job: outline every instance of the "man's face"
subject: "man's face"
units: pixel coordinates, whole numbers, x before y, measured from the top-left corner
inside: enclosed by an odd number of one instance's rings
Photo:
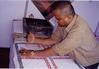
[[[54,11],[54,15],[55,17],[58,21],[58,25],[61,26],[66,26],[66,16],[64,15],[63,14],[61,10],[59,9],[58,9]]]

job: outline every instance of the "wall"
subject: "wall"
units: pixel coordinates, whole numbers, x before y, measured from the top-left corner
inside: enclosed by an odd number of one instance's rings
[[[24,10],[25,2],[25,1],[20,0],[22,1],[8,0],[0,0],[0,47],[9,47],[10,46],[11,36],[11,27],[12,25],[11,20],[16,18],[20,18],[18,19],[22,18]]]
[[[11,43],[11,29],[12,25],[11,20],[16,19],[22,19],[23,15],[24,16],[25,0],[0,0],[0,25],[1,23],[0,28],[0,47],[10,47]],[[98,10],[99,6],[99,2],[83,2],[79,1],[81,2],[74,2],[73,4],[75,9],[77,13],[81,15],[83,18],[84,16],[84,19],[88,21],[88,23],[92,29],[94,31],[96,27],[97,23],[98,20],[99,22],[99,8]],[[44,18],[34,5],[30,2],[29,3],[28,13],[27,15],[29,15],[31,13],[33,13],[35,18],[41,18],[45,19]]]
[[[39,11],[31,1],[29,0],[27,12],[26,18],[27,17],[32,13],[34,16],[34,18],[43,19],[45,19]]]
[[[77,13],[83,17],[88,23],[92,29],[93,31],[94,32],[96,28],[97,24],[99,21],[99,1],[76,1],[72,3],[74,4],[73,5]]]

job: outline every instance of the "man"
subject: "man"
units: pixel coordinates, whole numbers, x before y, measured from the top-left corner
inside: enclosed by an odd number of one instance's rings
[[[86,68],[87,69],[97,69],[97,67],[99,63],[99,55],[98,51],[99,49],[99,45],[91,30],[87,24],[86,21],[83,20],[79,15],[75,14],[74,8],[73,7],[69,1],[57,1],[50,7],[54,9],[53,13],[58,22],[58,26],[56,30],[53,34],[52,36],[52,40],[56,42],[52,42],[55,43],[52,47],[45,50],[44,51],[34,52],[34,56],[46,56],[44,57],[49,56],[58,55],[63,56],[68,54],[69,56],[75,60],[80,64]],[[35,43],[35,40],[34,41]]]

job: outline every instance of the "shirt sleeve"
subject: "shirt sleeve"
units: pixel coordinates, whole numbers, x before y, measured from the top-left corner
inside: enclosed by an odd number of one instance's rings
[[[51,39],[55,41],[57,44],[62,38],[61,39],[62,35],[61,32],[59,28],[58,27],[55,31],[55,33],[54,31],[51,37]]]
[[[79,47],[82,41],[81,38],[82,40],[81,33],[78,29],[78,31],[76,30],[77,31],[74,30],[70,32],[69,32],[66,38],[62,41],[54,46],[53,45],[53,49],[57,54],[62,55],[62,56],[67,54],[76,48]]]

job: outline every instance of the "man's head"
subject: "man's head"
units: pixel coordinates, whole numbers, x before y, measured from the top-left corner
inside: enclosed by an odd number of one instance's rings
[[[67,26],[72,20],[75,14],[75,12],[73,6],[72,6],[70,1],[57,1],[53,3],[51,7],[54,11],[53,12],[54,15],[58,21],[59,26]]]

